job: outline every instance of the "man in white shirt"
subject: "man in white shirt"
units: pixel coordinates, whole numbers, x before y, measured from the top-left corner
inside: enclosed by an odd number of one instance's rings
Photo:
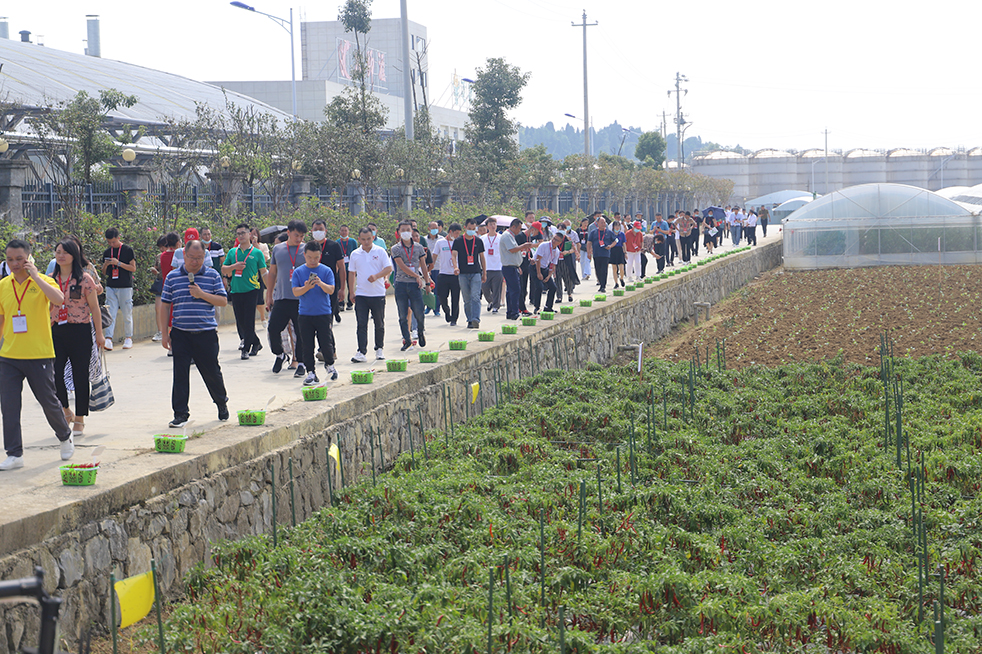
[[[751,208],[746,215],[744,230],[744,234],[747,240],[748,245],[757,246],[756,231],[758,216]]]
[[[430,252],[433,264],[430,269],[430,278],[434,285],[433,294],[439,298],[439,278],[440,272],[438,256],[441,242],[445,240],[440,235],[439,223],[434,221],[429,223],[429,229],[427,239],[426,237],[427,246]],[[433,310],[433,316],[440,316],[440,303],[437,301]],[[429,307],[426,307],[424,313],[429,313]]]
[[[535,308],[534,313],[538,315],[541,297],[543,290],[547,291],[546,311],[552,312],[557,289],[555,278],[557,265],[561,254],[563,239],[562,233],[557,233],[550,239],[539,244],[536,250],[532,264],[534,271],[530,274],[532,281],[530,296],[531,302]]]
[[[439,270],[437,285],[437,291],[438,301],[443,310],[445,319],[451,326],[455,326],[459,315],[460,286],[458,277],[455,272],[454,261],[455,255],[452,249],[453,242],[460,236],[461,226],[457,223],[451,223],[446,237],[437,239],[437,251],[434,255],[435,265]]]
[[[500,236],[497,231],[496,218],[488,217],[484,223],[487,228],[487,233],[480,237],[485,246],[485,259],[487,267],[486,280],[482,286],[482,291],[484,298],[488,303],[488,310],[492,313],[497,313],[501,304],[501,295],[503,276],[502,270]]]
[[[388,254],[385,249],[375,244],[371,229],[366,227],[359,231],[358,240],[360,247],[351,253],[348,268],[348,280],[351,288],[355,289],[355,310],[357,329],[358,350],[351,360],[356,363],[367,361],[368,321],[370,313],[374,323],[376,360],[384,360],[383,346],[384,342],[384,315],[386,290],[385,281],[393,270]]]

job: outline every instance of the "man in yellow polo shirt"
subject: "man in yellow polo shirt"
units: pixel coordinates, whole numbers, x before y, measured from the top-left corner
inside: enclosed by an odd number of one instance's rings
[[[54,375],[54,352],[51,328],[50,306],[64,304],[64,295],[54,280],[39,273],[33,262],[29,260],[32,247],[24,241],[13,239],[6,245],[5,260],[11,274],[0,280],[0,332],[4,336],[0,350],[0,410],[2,417],[4,447],[8,456],[0,465],[0,470],[11,470],[24,467],[21,423],[22,391],[25,378],[61,444],[61,460],[69,460],[74,452],[72,433],[55,392]]]

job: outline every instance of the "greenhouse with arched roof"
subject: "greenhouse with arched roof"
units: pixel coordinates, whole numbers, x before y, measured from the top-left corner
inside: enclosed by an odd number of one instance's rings
[[[784,266],[791,269],[843,268],[886,265],[961,264],[982,262],[982,229],[979,217],[961,205],[934,192],[911,186],[887,183],[857,185],[836,191],[807,204],[784,219]]]

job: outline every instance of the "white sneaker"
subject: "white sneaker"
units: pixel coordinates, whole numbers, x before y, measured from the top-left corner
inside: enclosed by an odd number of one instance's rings
[[[112,351],[113,349],[113,344],[111,338],[106,338],[105,341],[104,349],[107,351]]]
[[[0,462],[0,471],[5,471],[23,468],[24,464],[23,457],[8,456],[4,461]]]
[[[124,341],[123,345],[123,349],[130,349],[133,347],[133,343],[131,338],[127,337]]]
[[[411,340],[416,341],[418,338],[418,334],[417,330],[411,330]]]
[[[366,362],[367,360],[366,355],[358,351],[351,359],[352,362],[359,363]]]
[[[262,320],[262,325],[264,330],[268,330],[268,320]]]
[[[74,443],[74,438],[70,434],[67,440],[61,442],[61,447],[60,451],[62,460],[66,461],[71,459],[73,455],[75,450]]]
[[[160,342],[162,339],[162,333],[159,331],[154,334],[155,335],[151,338],[152,342]]]
[[[384,360],[385,358],[384,353],[382,348],[380,348],[376,350],[376,359],[379,360]]]

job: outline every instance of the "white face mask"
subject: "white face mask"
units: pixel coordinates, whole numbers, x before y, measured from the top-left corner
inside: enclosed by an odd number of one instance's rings
[[[312,232],[313,238],[318,241],[322,240],[326,238],[326,231],[320,230],[316,230]]]
[[[400,233],[402,240],[408,241],[411,240],[412,236],[412,232],[410,231],[404,231]]]

